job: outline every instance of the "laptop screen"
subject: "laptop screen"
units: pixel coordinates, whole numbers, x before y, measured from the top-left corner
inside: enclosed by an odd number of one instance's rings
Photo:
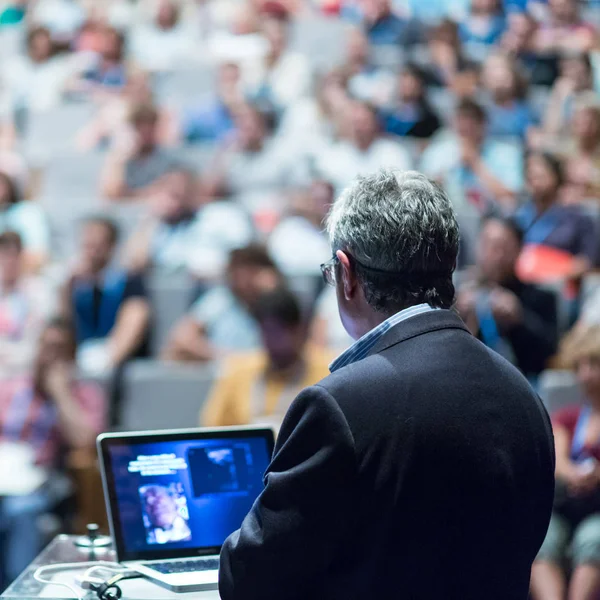
[[[107,444],[103,451],[105,458],[113,525],[120,560],[202,554],[201,550],[217,551],[229,535],[239,527],[263,488],[263,477],[269,463],[272,449],[269,436],[256,436],[246,432],[247,437],[240,437],[241,431],[232,436],[224,434],[202,439],[166,439],[130,438],[124,443]]]

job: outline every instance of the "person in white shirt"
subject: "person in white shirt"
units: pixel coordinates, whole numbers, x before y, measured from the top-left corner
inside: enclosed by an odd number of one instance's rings
[[[3,86],[6,91],[8,98],[7,104],[12,112],[23,108],[32,111],[41,112],[52,108],[60,102],[66,85],[69,74],[67,63],[60,57],[54,55],[54,46],[49,30],[43,27],[36,27],[29,32],[27,38],[27,55],[14,57],[4,65],[1,73]]]
[[[248,95],[254,101],[264,101],[271,104],[275,109],[282,110],[309,93],[312,76],[310,66],[306,57],[301,54],[291,51],[288,47],[289,25],[286,17],[282,16],[271,15],[262,19],[262,30],[268,44],[268,49],[262,61],[258,66],[256,74],[248,73]]]
[[[142,68],[147,71],[163,71],[177,68],[178,64],[190,56],[194,49],[194,40],[190,33],[180,19],[180,6],[171,0],[161,0],[157,7],[155,18],[153,24],[143,25],[133,32],[131,50],[134,61]]]
[[[250,220],[239,207],[227,202],[213,202],[197,208],[197,190],[194,175],[186,170],[171,171],[160,179],[151,198],[151,213],[132,235],[126,250],[126,264],[133,271],[142,271],[151,266],[170,271],[189,270],[202,279],[213,279],[224,271],[230,251],[249,243],[254,235]]]
[[[320,264],[330,259],[331,249],[324,231],[323,223],[334,198],[334,188],[328,181],[314,180],[309,189],[296,195],[289,215],[282,220],[275,228],[268,241],[268,250],[283,274],[289,277],[302,276],[320,276]]]
[[[205,174],[204,182],[205,192],[209,197],[221,197],[232,195],[246,194],[268,190],[289,188],[303,178],[298,165],[298,157],[285,146],[285,141],[271,137],[271,130],[268,117],[253,105],[244,105],[239,108],[234,116],[235,130],[235,137],[225,144]]]
[[[398,142],[384,138],[381,134],[376,110],[367,103],[352,102],[344,118],[347,120],[349,137],[332,143],[315,155],[314,165],[317,172],[320,176],[333,183],[337,191],[342,191],[357,175],[372,173],[382,168],[392,168],[403,171],[411,169],[412,163],[409,152]]]
[[[461,101],[456,110],[454,128],[453,132],[434,141],[424,152],[421,159],[421,172],[443,184],[456,209],[462,213],[485,214],[491,210],[511,212],[516,208],[517,194],[524,188],[524,170],[522,150],[518,144],[492,139],[486,135],[487,115],[483,108],[471,99]]]

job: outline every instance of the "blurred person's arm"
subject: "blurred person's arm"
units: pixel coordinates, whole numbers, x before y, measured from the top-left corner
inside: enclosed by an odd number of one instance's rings
[[[135,231],[127,242],[124,252],[124,265],[129,271],[137,273],[142,272],[151,266],[152,259],[151,254],[152,239],[157,225],[155,221],[148,220]]]
[[[111,364],[116,365],[121,364],[134,355],[136,351],[140,348],[146,336],[150,319],[150,306],[147,298],[137,297],[132,297],[124,302],[123,306],[120,308],[116,323],[110,335],[109,350]]]
[[[552,90],[544,116],[542,124],[542,129],[545,135],[557,135],[562,131],[565,126],[565,114],[564,107],[567,100],[573,93],[574,89],[574,82],[570,79],[562,77],[557,80]]]
[[[509,187],[498,177],[490,170],[481,157],[478,149],[463,143],[462,154],[462,160],[465,165],[470,168],[483,185],[503,208],[510,212],[514,211],[517,206],[517,199],[515,191]]]
[[[195,320],[193,316],[186,316],[175,327],[165,348],[162,353],[162,359],[172,361],[182,361],[205,362],[213,360],[217,354],[208,340],[204,326]]]
[[[49,368],[43,383],[45,391],[52,400],[57,410],[58,427],[65,442],[73,449],[93,447],[95,439],[103,423],[104,408],[100,395],[97,399],[91,398],[77,398],[72,383],[72,369],[70,365],[65,363],[58,363]]]
[[[118,153],[113,153],[108,156],[101,178],[101,193],[107,198],[111,200],[117,200],[123,198],[133,196],[133,191],[126,185],[126,167],[129,157],[124,154]]]

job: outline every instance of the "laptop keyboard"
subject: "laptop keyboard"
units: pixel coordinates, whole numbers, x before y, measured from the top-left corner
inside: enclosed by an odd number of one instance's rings
[[[203,559],[199,559],[176,561],[169,561],[162,563],[146,563],[144,566],[164,574],[172,574],[213,570],[217,570],[219,567],[219,558],[205,558]]]

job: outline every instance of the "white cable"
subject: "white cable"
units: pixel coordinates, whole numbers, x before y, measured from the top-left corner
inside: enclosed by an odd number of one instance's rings
[[[90,562],[68,563],[63,563],[52,565],[41,566],[34,572],[33,576],[34,580],[42,584],[59,586],[69,589],[76,599],[83,600],[83,596],[77,591],[75,587],[67,583],[55,581],[50,579],[46,579],[42,576],[48,572],[57,572],[73,570],[77,570],[86,567],[96,567],[105,566],[111,569],[119,568],[122,569],[122,566],[117,563],[109,562],[104,563],[101,561],[88,561]]]
[[[106,566],[103,564],[97,564],[97,565],[90,567],[84,574],[82,578],[83,580],[87,579],[91,577],[93,572],[97,570],[102,570],[107,571],[113,573],[123,573],[133,571],[130,569],[119,565],[119,567]]]

